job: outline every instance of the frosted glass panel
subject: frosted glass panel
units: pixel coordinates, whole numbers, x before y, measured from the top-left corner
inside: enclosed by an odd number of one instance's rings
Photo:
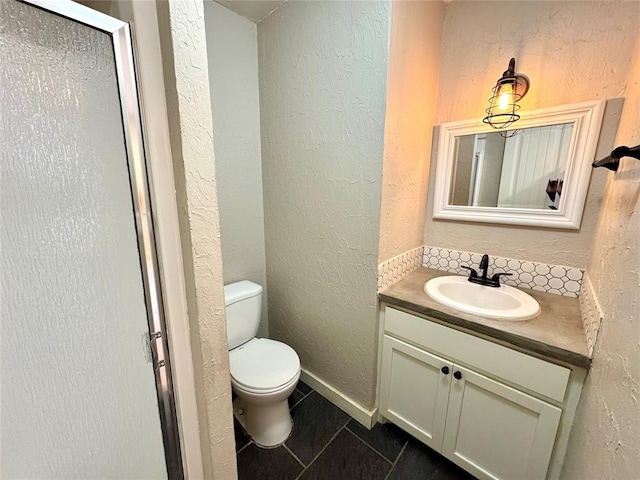
[[[0,1],[0,91],[1,121],[0,141],[1,275],[1,385],[0,478],[166,478],[166,473],[153,370],[143,344],[148,331],[111,36],[16,1]]]

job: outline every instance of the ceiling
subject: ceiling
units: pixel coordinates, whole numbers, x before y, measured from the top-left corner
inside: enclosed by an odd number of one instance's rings
[[[240,15],[256,23],[257,23],[269,14],[275,10],[283,3],[288,0],[214,0],[218,3]]]

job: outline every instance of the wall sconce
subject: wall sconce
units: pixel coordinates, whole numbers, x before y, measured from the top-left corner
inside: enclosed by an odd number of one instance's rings
[[[490,105],[486,110],[487,116],[483,118],[483,122],[498,130],[502,130],[507,128],[521,118],[516,112],[520,109],[519,101],[525,96],[528,91],[530,83],[528,78],[524,75],[515,73],[515,58],[511,58],[508,68],[497,82],[493,90],[493,96],[489,99]],[[505,137],[513,136],[517,131],[508,132],[504,131],[499,133]]]

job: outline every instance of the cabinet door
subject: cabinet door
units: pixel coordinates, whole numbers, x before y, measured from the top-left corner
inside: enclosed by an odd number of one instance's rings
[[[382,371],[380,401],[381,414],[432,448],[439,450],[442,445],[452,368],[453,366],[450,362],[393,338],[385,335],[383,343]],[[448,375],[442,372],[444,366],[449,371]]]
[[[460,379],[452,378],[445,435],[442,453],[463,468],[482,479],[514,479],[541,480],[545,478],[561,414],[561,409],[455,364],[452,374],[462,374]]]

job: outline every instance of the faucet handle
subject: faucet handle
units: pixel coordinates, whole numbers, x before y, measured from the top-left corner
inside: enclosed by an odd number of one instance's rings
[[[494,273],[491,279],[491,281],[496,283],[499,287],[500,283],[500,277],[503,276],[512,276],[513,274],[514,273],[501,272],[497,272],[499,273]]]
[[[463,265],[460,265],[460,267],[466,269],[470,271],[470,278],[476,278],[478,275],[477,271],[474,268]]]

